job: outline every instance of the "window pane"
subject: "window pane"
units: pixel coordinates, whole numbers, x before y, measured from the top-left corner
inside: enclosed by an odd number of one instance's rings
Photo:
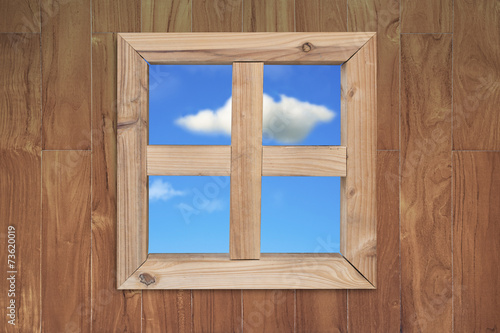
[[[263,141],[263,145],[340,145],[340,111],[341,101],[340,66],[320,65],[264,65]]]
[[[149,176],[149,253],[229,253],[229,229],[230,177],[190,176]]]
[[[261,241],[261,253],[331,253],[340,251],[340,177],[262,177]]]
[[[149,144],[154,145],[178,144],[207,145],[230,145],[231,113],[232,65],[151,65],[149,75],[150,86],[149,90]]]

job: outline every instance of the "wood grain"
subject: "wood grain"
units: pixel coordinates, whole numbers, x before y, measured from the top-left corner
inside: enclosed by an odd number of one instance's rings
[[[451,332],[452,316],[451,225],[451,124],[449,120],[451,112],[451,43],[452,39],[450,35],[431,35],[414,34],[401,36],[401,99],[402,103],[401,132],[401,250],[402,330],[412,332],[424,331],[435,332]]]
[[[116,191],[116,88],[116,37],[112,34],[94,34],[92,40],[92,67],[93,75],[92,86],[93,90],[92,101],[92,243],[93,250],[92,255],[92,326],[103,332],[135,332],[140,330],[141,322],[141,317],[139,313],[141,306],[141,292],[116,291],[116,248],[117,244],[116,221],[117,212]]]
[[[42,282],[41,290],[42,296],[42,332],[80,331],[85,332],[90,331],[91,321],[90,269],[91,247],[91,151],[44,151],[42,158]]]
[[[192,292],[188,290],[184,291],[158,290],[142,292],[142,302],[143,306],[142,311],[143,319],[142,326],[144,332],[191,333],[192,329]],[[192,4],[191,0],[142,0],[142,31],[147,32],[190,32],[191,28]]]
[[[263,33],[190,33],[170,33],[166,34],[154,33],[133,34],[129,33],[120,34],[144,59],[153,64],[231,64],[235,62],[264,62],[268,64],[341,64],[348,60],[352,55],[372,37],[375,33]]]
[[[132,275],[119,289],[274,289],[373,289],[372,285],[350,264],[339,253],[315,254],[261,254],[260,260],[231,260],[228,254],[149,254],[145,263],[139,268]]]
[[[348,292],[349,329],[355,332],[401,332],[400,299],[399,243],[399,151],[378,151],[377,156],[377,240],[377,269],[378,281],[377,290],[355,290]]]
[[[199,290],[193,292],[193,305],[192,310],[193,328],[193,332],[241,332],[242,308],[241,290]]]
[[[497,219],[500,214],[500,152],[453,152],[453,200],[454,214],[453,229],[454,243],[453,248],[454,292],[454,331],[473,332],[496,332],[500,326],[500,318],[498,314],[500,307],[500,269],[497,264],[500,260],[500,226]]]
[[[0,267],[4,267],[0,276],[0,303],[4,309],[0,323],[0,332],[40,332],[41,312],[40,305],[40,264],[41,198],[40,194],[41,180],[41,130],[40,61],[39,36],[27,35],[0,34],[0,41],[0,133],[0,246],[1,250]],[[14,327],[7,322],[12,319],[7,317],[9,302],[8,292],[10,287],[8,270],[16,271],[16,307],[17,315]],[[8,257],[8,226],[15,227],[15,258]],[[17,38],[17,48],[12,47],[11,38]],[[14,259],[15,269],[9,268],[10,260]]]
[[[118,232],[117,271],[118,287],[146,260],[148,239],[148,184],[146,172],[146,149],[148,142],[148,69],[148,64],[132,49],[128,43],[118,36],[117,93],[117,198],[117,228]]]
[[[142,0],[142,32],[191,32],[192,0]]]
[[[375,286],[376,282],[376,244],[377,240],[376,229],[377,224],[376,215],[377,210],[376,203],[376,134],[377,90],[376,81],[377,75],[376,52],[376,37],[373,37],[347,62],[342,67],[341,79],[342,91],[342,130],[341,137],[342,145],[347,147],[347,176],[341,179],[341,192],[340,251],[351,264]]]
[[[403,33],[445,33],[452,32],[453,10],[453,0],[442,0],[438,1],[430,0],[422,0],[418,1],[408,0],[401,0],[401,28]]]
[[[472,2],[461,0],[455,0],[455,28],[453,52],[454,65],[453,70],[453,149],[478,150],[500,150],[500,114],[498,110],[498,102],[500,98],[500,53],[499,49],[500,41],[500,14],[498,2],[485,0]]]
[[[242,0],[192,0],[192,32],[242,32]]]
[[[295,15],[294,1],[286,0],[249,0],[247,1],[243,1],[243,32],[294,32],[294,13]]]
[[[378,62],[377,83],[377,148],[385,150],[399,150],[399,94],[394,92],[399,90],[399,55],[400,51],[399,42],[399,19],[400,9],[398,0],[375,0],[371,1],[359,0],[349,0],[348,15],[349,31],[377,31],[377,58]]]
[[[276,332],[294,332],[295,311],[294,307],[295,301],[295,290],[243,290],[243,332],[250,332],[269,333]]]
[[[101,32],[141,32],[141,0],[109,0],[105,1],[101,0],[92,0],[92,30],[94,33]]]
[[[0,33],[40,33],[40,0],[24,0],[22,1],[4,1],[0,2]]]
[[[326,32],[347,31],[347,0],[295,0],[295,9],[296,31],[313,32],[319,31]]]
[[[262,176],[331,176],[346,177],[346,147],[336,146],[264,146],[262,153]]]
[[[260,223],[262,156],[263,91],[263,63],[233,63],[232,109],[231,146],[231,186],[230,213],[230,246],[229,251],[231,259],[260,259]]]
[[[143,291],[143,331],[146,332],[184,333],[191,333],[191,320],[192,316],[191,309],[191,291],[187,290],[156,290],[152,291]]]
[[[231,170],[231,146],[208,146],[170,145],[166,146],[156,145],[147,145],[147,175],[175,175],[180,176],[184,175],[191,176],[230,176]]]
[[[296,290],[296,333],[302,333],[315,332],[319,333],[326,332],[347,332],[347,291],[343,290]]]
[[[90,0],[72,1],[61,5],[58,0],[43,0],[43,7],[50,11],[51,15],[42,15],[42,77],[43,125],[42,129],[43,149],[53,150],[58,149],[90,149],[91,131],[91,31]]]

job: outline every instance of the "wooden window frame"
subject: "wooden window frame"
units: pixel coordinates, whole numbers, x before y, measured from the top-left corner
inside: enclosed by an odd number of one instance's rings
[[[117,42],[118,53],[117,102],[118,113],[117,136],[117,289],[374,289],[376,285],[376,160],[377,60],[376,33],[120,33]],[[233,101],[232,146],[148,146],[148,86],[149,64],[233,64]],[[231,175],[231,222],[229,254],[148,254],[148,175]],[[262,64],[318,64],[341,65],[342,105],[341,111],[342,123],[341,146],[262,146]],[[300,254],[260,254],[260,176],[341,176],[341,254],[308,253]]]

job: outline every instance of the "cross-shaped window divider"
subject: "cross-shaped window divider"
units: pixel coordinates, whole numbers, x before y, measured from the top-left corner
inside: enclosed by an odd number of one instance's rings
[[[376,148],[376,33],[173,33],[163,34],[127,33],[118,35],[117,112],[117,289],[373,289],[376,284],[376,204],[375,170]],[[233,64],[232,122],[231,146],[148,146],[148,78],[150,64]],[[231,176],[230,254],[148,254],[148,175]],[[341,146],[262,146],[263,90],[263,64],[341,64],[342,105]],[[260,208],[262,176],[341,176],[341,253],[260,254]]]
[[[160,146],[156,145],[147,147],[147,175],[231,176],[230,243],[230,259],[260,259],[260,249],[261,176],[335,176],[346,177],[346,150],[343,146],[262,146],[263,94],[263,62],[238,62],[233,64],[233,81],[231,146],[190,146],[176,145]]]

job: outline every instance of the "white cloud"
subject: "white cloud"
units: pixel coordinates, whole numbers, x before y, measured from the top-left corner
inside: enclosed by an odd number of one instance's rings
[[[324,106],[313,104],[280,94],[280,101],[276,102],[268,95],[264,93],[263,100],[263,120],[264,136],[272,138],[283,143],[297,143],[304,139],[314,128],[317,124],[332,121],[336,115],[333,111]],[[225,104],[216,111],[208,109],[202,110],[195,114],[179,118],[175,122],[177,125],[196,133],[209,134],[221,134],[230,135],[231,131],[231,113],[232,101],[230,97]]]
[[[149,187],[149,200],[159,200],[166,201],[174,197],[178,196],[182,196],[186,194],[184,191],[175,190],[171,184],[160,179],[155,179]]]

